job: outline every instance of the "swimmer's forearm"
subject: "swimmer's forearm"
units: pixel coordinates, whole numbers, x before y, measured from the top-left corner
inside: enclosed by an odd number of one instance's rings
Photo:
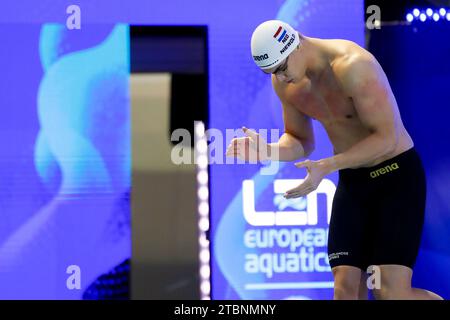
[[[280,138],[278,142],[269,144],[269,157],[271,160],[282,161],[293,161],[301,158],[306,156],[310,153],[306,143],[304,143],[290,134],[285,132]]]
[[[395,148],[395,140],[380,134],[375,133],[356,144],[346,151],[329,158],[324,159],[328,164],[330,173],[336,171],[349,168],[357,168],[372,164],[376,160],[392,152]]]

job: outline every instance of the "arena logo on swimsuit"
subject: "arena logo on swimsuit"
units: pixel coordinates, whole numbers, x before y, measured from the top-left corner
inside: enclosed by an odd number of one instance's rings
[[[371,178],[375,178],[379,176],[390,172],[399,168],[398,164],[396,162],[392,164],[384,167],[371,172],[370,173]]]

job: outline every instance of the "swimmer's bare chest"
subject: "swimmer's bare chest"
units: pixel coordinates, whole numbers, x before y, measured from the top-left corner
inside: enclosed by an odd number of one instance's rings
[[[289,84],[285,91],[286,95],[286,100],[299,111],[313,119],[319,121],[325,129],[334,147],[336,153],[343,152],[359,141],[370,135],[370,131],[362,124],[358,116],[352,99],[346,95],[335,80],[329,77],[322,79],[311,80],[306,75],[299,83]]]

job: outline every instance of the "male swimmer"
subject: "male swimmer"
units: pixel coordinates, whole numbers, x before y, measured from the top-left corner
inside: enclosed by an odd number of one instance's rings
[[[314,118],[323,125],[334,148],[334,156],[315,161],[308,160],[294,164],[299,168],[307,168],[307,176],[299,186],[286,192],[285,197],[289,199],[304,196],[315,190],[325,176],[335,171],[339,171],[339,181],[333,202],[328,241],[328,256],[334,279],[334,299],[367,299],[366,271],[368,267],[374,265],[379,267],[381,283],[379,288],[372,291],[376,299],[443,299],[430,291],[411,287],[411,278],[420,243],[424,218],[426,195],[425,172],[413,142],[402,122],[396,101],[384,71],[372,54],[351,41],[336,39],[318,39],[304,36],[282,21],[272,20],[263,23],[256,28],[251,38],[251,49],[254,61],[264,72],[271,75],[273,87],[282,104],[284,127],[284,132],[278,142],[269,144],[255,132],[243,127],[246,137],[234,138],[227,149],[227,155],[246,160],[252,159],[290,161],[309,156],[316,146],[311,122]]]

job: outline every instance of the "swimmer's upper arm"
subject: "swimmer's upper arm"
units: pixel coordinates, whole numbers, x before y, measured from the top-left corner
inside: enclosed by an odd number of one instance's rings
[[[392,97],[388,81],[381,67],[376,61],[366,58],[346,64],[344,68],[337,73],[340,75],[344,90],[353,101],[356,111],[361,122],[373,133],[377,133],[395,144],[397,141],[397,133],[395,123],[395,101]]]
[[[306,153],[311,153],[314,149],[315,142],[312,124],[311,118],[305,115],[292,106],[288,104],[282,103],[283,115],[284,127],[284,131],[295,137],[297,139],[301,141],[305,149]]]
[[[311,118],[304,114],[288,102],[286,100],[278,83],[272,78],[274,88],[282,104],[282,108],[284,127],[284,131],[300,141],[301,142],[306,153],[309,154],[313,151],[315,146],[315,142],[313,128]]]

